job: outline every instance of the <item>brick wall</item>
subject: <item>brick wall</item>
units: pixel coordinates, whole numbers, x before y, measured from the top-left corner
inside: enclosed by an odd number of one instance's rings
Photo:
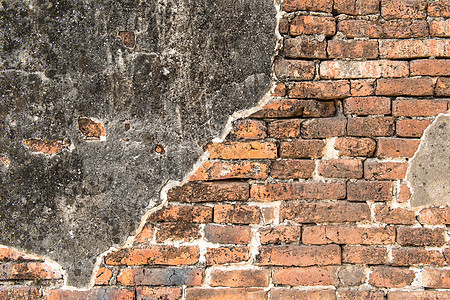
[[[418,149],[421,136],[437,115],[448,111],[450,91],[450,14],[450,1],[397,0],[286,0],[281,5],[279,28],[283,44],[274,62],[275,83],[271,99],[257,111],[245,118],[234,121],[233,127],[223,142],[212,143],[207,148],[210,157],[193,171],[187,182],[168,191],[165,205],[149,215],[142,229],[130,244],[105,256],[95,279],[95,287],[87,291],[64,290],[63,286],[64,272],[48,261],[6,248],[0,248],[0,299],[355,299],[450,299],[450,251],[447,227],[450,223],[450,206],[410,208],[410,192],[405,180],[408,162]]]

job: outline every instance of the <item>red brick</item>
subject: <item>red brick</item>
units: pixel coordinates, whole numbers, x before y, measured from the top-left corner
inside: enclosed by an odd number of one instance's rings
[[[402,184],[398,192],[397,199],[398,202],[403,203],[407,202],[410,198],[411,197],[411,193],[409,188],[406,184]]]
[[[438,208],[439,207],[426,208],[422,209],[418,217],[418,221],[422,224],[433,225],[449,225],[450,223],[450,206],[444,206],[446,207]]]
[[[323,151],[325,147],[325,142],[322,140],[296,140],[292,141],[286,142],[281,142],[280,147],[280,158],[321,158],[323,155]]]
[[[443,246],[445,243],[445,229],[441,228],[437,228],[433,229],[429,228],[417,228],[405,227],[397,228],[397,243],[403,246],[421,246],[419,247],[428,246]]]
[[[377,84],[376,95],[396,96],[428,96],[433,95],[433,90],[434,84],[431,78],[425,77],[420,78],[409,78],[387,79],[378,79]]]
[[[299,137],[300,135],[300,125],[302,121],[303,120],[297,119],[289,119],[285,120],[281,120],[273,121],[269,123],[269,128],[268,132],[270,137],[281,139],[288,138],[292,138]]]
[[[450,270],[448,269],[430,269],[428,268],[423,270],[423,286],[427,288],[445,289],[449,289],[450,287]]]
[[[268,165],[264,163],[248,161],[235,162],[225,161],[207,161],[203,163],[189,179],[189,181],[206,181],[213,180],[236,179],[266,179],[268,175]]]
[[[302,242],[305,244],[328,244],[333,243],[351,245],[376,245],[395,244],[395,229],[392,227],[375,227],[369,228],[365,227],[345,226],[309,226],[304,228],[302,234]]]
[[[387,158],[385,157],[392,158],[399,158],[406,157],[410,158],[414,155],[418,148],[421,140],[415,139],[383,138],[378,140],[378,146],[375,155],[378,157]]]
[[[211,273],[210,282],[210,286],[219,287],[265,287],[269,285],[270,270],[266,269],[235,269],[231,270],[213,270]]]
[[[312,138],[325,138],[329,137],[342,136],[346,134],[346,130],[347,118],[321,118],[319,119],[313,119],[302,122],[301,127],[301,133],[302,137],[307,139]]]
[[[450,59],[425,59],[423,60],[415,60],[411,61],[410,66],[411,72],[411,76],[421,75],[434,76],[450,76]]]
[[[420,138],[423,134],[424,130],[433,122],[430,120],[406,119],[403,119],[405,120],[397,120],[396,125],[396,132],[397,136],[402,137],[416,137]]]
[[[247,224],[256,224],[260,223],[261,217],[261,213],[259,208],[255,206],[233,205],[216,205],[214,208],[214,222],[219,223],[224,223]]]
[[[191,242],[195,240],[200,238],[200,229],[198,224],[191,223],[172,222],[168,223],[164,223],[158,224],[158,229],[156,233],[156,243],[162,243],[166,241],[178,241]]]
[[[260,241],[262,245],[269,244],[293,243],[298,243],[300,239],[301,233],[301,226],[270,226],[266,227],[261,227],[258,231],[260,235]]]
[[[214,143],[208,146],[206,150],[209,154],[209,158],[214,159],[263,159],[267,158],[268,159],[277,157],[277,148],[275,143],[269,142],[258,142],[255,141],[251,142],[234,142]]]
[[[418,265],[422,266],[426,265],[437,266],[443,266],[445,263],[444,255],[437,250],[427,250],[419,248],[402,248],[398,249],[392,249],[392,260],[391,264],[394,266],[407,266]]]
[[[250,242],[251,234],[251,228],[247,226],[222,225],[221,225],[207,224],[204,229],[206,240],[213,243],[230,244],[247,244]]]
[[[331,13],[332,11],[333,5],[333,1],[331,0],[287,0],[283,2],[282,6],[282,10],[289,12],[298,11],[312,11],[327,12]]]
[[[226,264],[243,262],[250,259],[249,247],[219,247],[217,248],[209,248],[205,254],[206,260],[207,265]]]
[[[348,81],[343,80],[339,81],[330,81],[296,82],[293,87],[289,93],[289,97],[294,98],[302,98],[325,99],[337,99],[344,98],[350,95],[350,85]]]
[[[208,223],[212,222],[213,211],[212,207],[200,206],[189,206],[173,205],[169,205],[162,208],[149,216],[147,220],[149,222],[183,222],[204,223]]]
[[[446,300],[450,299],[450,292],[448,291],[389,291],[388,298],[388,300],[402,300],[406,299],[421,300]]]
[[[147,224],[149,223],[145,224],[141,231],[136,237],[134,241],[135,246],[136,244],[147,243],[147,244],[152,242],[153,240],[154,234],[156,231],[156,227],[152,224]]]
[[[277,83],[272,93],[272,97],[282,97],[286,96],[287,92],[287,88],[285,84],[280,82],[278,83]]]
[[[251,196],[254,201],[273,201],[286,200],[309,199],[316,199],[320,200],[325,199],[341,199],[345,198],[345,184],[337,182],[295,182],[293,183],[277,183],[262,185],[253,185],[251,189]]]
[[[340,222],[353,222],[370,220],[370,209],[366,203],[357,203],[337,202],[335,203],[286,203],[281,205],[280,212],[280,218],[282,221],[289,220],[299,223],[316,223],[333,222],[331,223]]]
[[[327,178],[362,178],[363,174],[363,168],[361,160],[351,159],[335,159],[331,160],[323,160],[319,162],[319,166],[318,171],[320,176]]]
[[[13,299],[22,300],[39,300],[43,299],[42,294],[39,288],[35,287],[31,287],[11,286],[0,286],[0,299],[5,299],[15,300]]]
[[[408,286],[414,281],[415,275],[413,270],[406,269],[402,268],[388,267],[385,266],[381,267],[372,267],[371,270],[372,272],[369,277],[369,283],[375,287],[388,288],[400,288]]]
[[[259,253],[257,257],[257,263],[261,265],[278,266],[302,266],[325,265],[335,265],[341,263],[341,253],[339,245],[313,246],[285,245],[281,246],[263,246],[259,248]]]
[[[392,189],[393,187],[392,182],[380,181],[358,181],[354,182],[347,182],[347,199],[350,201],[383,201],[383,202],[392,200]]]
[[[375,80],[371,79],[366,79],[368,80],[354,80],[350,81],[351,87],[351,96],[359,97],[364,96],[370,96],[375,94],[375,90],[374,86]]]
[[[50,140],[36,139],[33,138],[25,140],[24,139],[23,143],[31,152],[38,153],[43,153],[49,155],[53,155],[61,152],[65,149],[68,149],[70,146],[70,142],[61,140]]]
[[[273,283],[278,284],[294,286],[318,286],[316,285],[324,286],[337,285],[337,274],[338,267],[334,266],[327,266],[323,267],[311,266],[313,267],[293,268],[274,269],[273,274]]]
[[[144,249],[121,249],[111,253],[106,256],[105,261],[107,265],[181,265],[188,265],[197,263],[199,259],[199,251],[198,246],[182,246],[178,247],[166,245],[155,245]]]
[[[332,117],[335,113],[335,106],[333,101],[302,100],[296,99],[283,99],[270,102],[267,104],[259,111],[253,114],[251,117],[258,118],[280,118],[301,116],[306,117]]]
[[[387,249],[383,247],[365,246],[350,246],[344,245],[342,248],[342,262],[352,264],[366,264],[373,265],[386,264],[388,261],[388,254]]]
[[[408,163],[398,162],[388,162],[368,161],[366,160],[364,164],[364,178],[371,180],[397,180],[404,179],[405,177],[408,166]]]
[[[326,79],[346,79],[369,78],[392,77],[401,77],[408,76],[409,72],[409,66],[407,62],[403,61],[374,60],[366,61],[357,61],[351,60],[349,61],[323,61],[320,65],[320,77]]]
[[[426,11],[427,7],[427,0],[381,0],[381,14],[383,18],[388,19],[424,19],[428,13]]]
[[[227,299],[240,300],[267,300],[267,293],[264,289],[260,288],[187,288],[185,300],[223,300]]]
[[[106,299],[129,300],[134,300],[134,290],[125,288],[93,288],[88,290],[73,290],[55,289],[47,291],[45,299],[48,300],[62,300],[85,299]]]
[[[201,285],[203,280],[204,274],[202,269],[184,268],[147,268],[145,269],[125,269],[121,270],[117,279],[118,283],[129,286],[143,285],[164,286],[178,285],[197,286]]]
[[[315,75],[315,66],[314,62],[310,61],[294,60],[286,60],[278,60],[275,64],[274,70],[276,75],[278,79],[282,81],[303,80],[312,80]]]
[[[430,1],[428,5],[428,15],[434,17],[441,17],[450,18],[450,5],[447,0],[440,0],[438,1]]]
[[[396,116],[419,117],[422,116],[435,116],[442,112],[446,112],[447,108],[447,101],[438,100],[416,99],[398,99],[393,101],[393,115]]]
[[[289,28],[290,26],[288,18],[284,18],[286,17],[282,18],[281,18],[279,22],[279,33],[282,34],[288,34],[289,32]]]
[[[425,40],[413,39],[407,40],[389,40],[381,41],[379,49],[381,58],[398,59],[409,59],[413,58],[434,57],[448,57],[450,54],[450,41],[445,40],[429,39]]]
[[[436,37],[450,37],[450,20],[446,19],[448,20],[432,20],[430,23],[430,35]]]
[[[340,156],[365,157],[371,157],[375,151],[376,145],[375,141],[369,138],[362,138],[346,137],[341,138],[337,138],[335,141],[334,148],[338,151]]]
[[[348,38],[362,37],[367,38],[380,38],[391,39],[412,38],[424,37],[428,36],[428,23],[424,20],[392,20],[385,22],[362,20],[343,20],[338,23],[338,31],[342,32]]]
[[[307,15],[303,16],[298,16],[294,18],[291,22],[290,30],[290,34],[293,36],[305,34],[307,35],[322,34],[326,36],[333,36],[336,31],[336,25],[334,17],[327,17]]]
[[[391,117],[374,117],[370,118],[362,117],[355,117],[351,118],[348,118],[347,132],[349,136],[369,137],[392,136],[394,132],[394,119]]]
[[[338,294],[340,300],[383,300],[385,299],[383,291],[369,291],[349,290],[340,290],[339,289]]]
[[[187,183],[183,185],[172,188],[168,193],[168,200],[170,201],[194,203],[203,202],[237,201],[244,201],[248,199],[249,191],[249,186],[247,183],[237,182],[214,182],[212,183],[209,182],[205,183]]]
[[[440,77],[442,78],[438,78],[435,88],[435,95],[439,97],[443,97],[450,96],[450,78],[446,77]]]
[[[327,52],[329,58],[359,58],[374,59],[378,57],[378,42],[376,41],[348,40],[350,41],[336,40],[329,40],[328,43]]]
[[[301,179],[299,178],[305,179],[312,178],[313,173],[315,169],[316,165],[314,160],[281,160],[279,161],[275,161],[272,165],[270,173],[271,177],[281,179]]]
[[[181,300],[182,298],[182,288],[156,287],[137,287],[136,290],[137,299],[142,300],[164,299],[165,300]]]
[[[238,120],[233,123],[233,128],[227,137],[234,140],[245,139],[250,140],[259,139],[263,139],[267,136],[266,131],[266,127],[264,122],[257,120],[244,119],[242,120]]]
[[[331,289],[311,290],[304,290],[284,288],[273,288],[270,290],[271,296],[271,300],[292,300],[296,299],[301,300],[336,300],[335,290]]]
[[[81,133],[89,140],[100,140],[100,138],[105,136],[105,129],[103,125],[104,124],[94,122],[94,121],[88,118],[83,117],[79,117],[78,120],[78,127]]]
[[[289,38],[285,39],[284,44],[283,52],[287,58],[298,58],[303,59],[307,58],[320,59],[327,59],[326,48],[326,41],[319,41],[312,39],[308,39],[301,37],[303,38]]]
[[[11,249],[5,246],[0,246],[0,261],[13,261],[18,260],[22,261],[27,260],[40,260],[40,258],[32,256],[22,252]]]
[[[366,115],[387,114],[391,114],[391,102],[390,98],[384,97],[351,97],[353,98],[348,98],[344,100],[344,113],[347,115],[351,115],[353,114],[365,116]]]
[[[61,279],[62,275],[59,271],[54,269],[49,265],[45,263],[37,262],[21,262],[17,263],[9,262],[1,265],[0,280],[46,280]]]
[[[360,15],[375,14],[379,12],[379,0],[334,0],[334,9],[337,13],[341,14],[354,15]]]
[[[97,271],[97,273],[95,279],[95,285],[109,285],[111,279],[113,275],[113,273],[110,269],[102,267]]]
[[[413,225],[415,222],[415,212],[402,208],[394,208],[392,209],[387,206],[383,205],[381,206],[376,206],[375,211],[375,218],[377,222],[388,224],[394,224]]]

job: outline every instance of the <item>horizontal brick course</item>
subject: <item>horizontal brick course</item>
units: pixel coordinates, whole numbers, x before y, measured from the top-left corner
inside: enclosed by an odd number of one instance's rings
[[[255,201],[269,201],[288,200],[311,199],[341,199],[345,198],[345,183],[332,182],[328,183],[316,182],[298,182],[294,183],[278,183],[262,185],[253,185],[251,188],[251,198]]]

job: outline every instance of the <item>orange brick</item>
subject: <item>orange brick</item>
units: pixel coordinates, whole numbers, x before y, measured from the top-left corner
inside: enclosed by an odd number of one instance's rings
[[[301,233],[301,226],[270,226],[266,227],[261,227],[258,231],[260,235],[260,241],[262,245],[269,244],[293,243],[298,243],[300,239]]]
[[[362,61],[357,61],[351,60],[349,61],[323,61],[320,65],[320,76],[324,79],[348,79],[369,78],[392,77],[401,77],[408,76],[409,72],[409,66],[407,62],[401,61],[376,60]]]
[[[213,270],[211,273],[210,286],[219,287],[265,287],[269,285],[270,270],[266,269],[234,269],[232,270]]]
[[[302,266],[325,265],[335,265],[341,263],[341,251],[339,245],[313,246],[285,245],[281,246],[261,246],[259,249],[259,253],[256,260],[257,264],[273,266]]]
[[[189,206],[173,205],[169,205],[162,208],[149,216],[147,220],[149,222],[183,222],[204,223],[208,223],[212,222],[213,211],[212,207],[200,206]]]
[[[314,300],[318,299],[323,300],[336,300],[335,289],[306,290],[294,289],[286,288],[272,288],[270,291],[271,296],[271,300],[284,300],[289,299]]]
[[[304,16],[298,16],[293,19],[291,23],[290,30],[290,34],[293,36],[305,34],[308,35],[319,34],[323,34],[326,36],[333,36],[336,31],[336,25],[334,17],[327,17],[306,15]]]
[[[446,207],[438,208],[439,207],[426,208],[422,209],[418,217],[418,221],[422,224],[433,225],[446,225],[450,224],[450,206],[444,206]]]
[[[436,250],[427,250],[419,248],[400,248],[398,249],[392,249],[392,260],[391,264],[394,266],[411,266],[416,265],[423,266],[427,265],[436,266],[443,266],[445,263],[444,255],[440,251]]]
[[[394,224],[401,225],[399,224],[408,225],[412,225],[416,222],[414,212],[406,209],[400,208],[395,208],[391,209],[385,205],[376,206],[375,211],[375,218],[377,222],[388,224]]]
[[[18,261],[31,260],[40,260],[40,258],[25,254],[25,253],[11,249],[5,246],[0,246],[0,262],[3,261],[13,261],[20,260]]]
[[[46,291],[46,300],[59,300],[82,299],[111,299],[130,300],[134,300],[134,290],[126,288],[93,288],[88,290],[74,290],[58,289],[54,289]]]
[[[363,168],[361,160],[351,159],[334,159],[332,160],[323,160],[319,162],[319,167],[318,169],[319,175],[328,178],[362,178],[363,174]]]
[[[436,57],[448,57],[450,52],[450,41],[434,39],[421,40],[417,39],[410,39],[408,40],[393,40],[381,41],[379,50],[381,58],[396,59],[409,59],[413,58]]]
[[[286,84],[280,82],[278,83],[277,83],[275,87],[273,92],[272,93],[272,97],[282,97],[286,96],[287,90]]]
[[[247,244],[250,242],[251,234],[251,228],[248,226],[221,225],[220,225],[209,224],[205,226],[205,239],[213,243],[230,244]]]
[[[303,120],[297,119],[289,119],[285,120],[279,120],[270,122],[268,131],[270,137],[281,139],[299,137],[300,135],[300,125],[302,121]]]
[[[369,284],[370,284],[376,287],[387,288],[400,288],[408,286],[414,281],[415,275],[413,270],[401,268],[382,266],[384,267],[371,267],[372,272],[369,277]]]
[[[375,141],[369,138],[362,138],[346,137],[341,138],[337,138],[335,142],[334,147],[339,152],[339,156],[346,156],[359,157],[357,156],[366,157],[371,157],[375,150],[376,145]]]
[[[135,242],[134,244],[144,243],[148,243],[152,242],[156,228],[153,224],[150,224],[146,223],[141,232],[136,236]]]
[[[377,157],[388,158],[398,158],[405,157],[409,158],[413,157],[419,146],[421,140],[415,139],[411,139],[389,138],[383,138],[378,140],[378,145],[377,150],[375,154]]]
[[[195,240],[200,238],[200,229],[198,224],[190,223],[172,222],[164,223],[158,224],[158,229],[156,233],[156,243],[162,243],[166,241],[178,241],[191,242]]]
[[[388,295],[388,300],[401,300],[408,299],[439,300],[448,300],[450,297],[450,292],[448,291],[433,291],[429,290],[431,291],[390,291]]]
[[[335,81],[330,81],[296,82],[293,87],[289,93],[289,98],[302,98],[325,99],[337,99],[344,98],[350,95],[350,85],[348,81],[342,80]]]
[[[12,299],[29,300],[38,300],[43,299],[42,293],[39,287],[33,287],[11,286],[0,286],[0,299],[9,299],[14,300]]]
[[[375,14],[379,12],[379,0],[334,0],[334,9],[337,13],[341,14],[356,15],[360,15]]]
[[[333,1],[331,0],[318,0],[320,1],[314,0],[287,0],[283,2],[282,6],[282,10],[289,12],[298,11],[312,11],[327,12],[331,13],[332,11],[333,5]]]
[[[333,222],[331,223],[340,222],[353,222],[370,220],[370,209],[366,203],[356,203],[338,202],[336,203],[286,203],[281,205],[280,210],[280,218],[282,221],[289,220],[299,223],[316,223]]]
[[[392,189],[393,187],[392,182],[380,181],[358,181],[354,182],[348,182],[347,187],[347,199],[350,201],[383,201],[383,202],[392,200]]]
[[[239,201],[244,201],[248,199],[249,191],[249,186],[247,183],[239,182],[208,182],[204,183],[187,183],[183,185],[172,188],[168,193],[168,200],[170,201],[194,203],[203,202]]]
[[[302,137],[307,139],[314,138],[323,138],[340,136],[344,136],[346,133],[347,118],[319,118],[317,119],[313,119],[302,122],[301,127],[301,133]]]
[[[338,267],[334,266],[322,266],[320,267],[314,266],[310,267],[274,269],[273,274],[273,283],[278,284],[294,286],[315,286],[319,285],[322,286],[337,285],[337,275]]]
[[[280,147],[280,158],[321,158],[323,155],[323,151],[325,147],[325,142],[322,140],[296,140],[292,141],[286,142],[281,142]]]
[[[87,139],[94,140],[98,140],[102,137],[105,136],[105,129],[103,125],[104,124],[94,122],[94,121],[88,118],[83,117],[79,117],[78,120],[78,127],[81,132]]]
[[[352,40],[348,41],[338,40],[328,40],[327,52],[329,58],[359,58],[374,59],[378,57],[378,41],[368,41]]]
[[[176,285],[198,286],[202,284],[204,273],[202,269],[192,268],[147,268],[145,269],[125,269],[121,270],[117,279],[118,283],[129,286],[144,285],[152,285],[156,286],[165,285],[167,286]]]
[[[137,299],[155,299],[174,300],[178,300],[182,299],[182,288],[174,287],[175,288],[169,287],[137,287],[136,290]]]
[[[371,180],[397,180],[404,179],[405,177],[408,166],[408,163],[396,162],[386,162],[370,161],[366,160],[364,163],[364,178]]]
[[[432,20],[430,23],[430,35],[436,37],[450,37],[450,20],[446,19],[448,20]]]
[[[224,223],[247,224],[256,224],[260,223],[261,219],[261,213],[259,208],[255,206],[233,205],[216,205],[214,208],[214,222],[219,223]]]
[[[357,97],[366,96],[370,96],[375,94],[375,90],[374,86],[375,80],[371,79],[366,79],[368,80],[352,80],[350,81],[351,87],[351,96]]]
[[[53,155],[59,153],[65,149],[68,149],[70,146],[70,142],[61,140],[49,140],[37,139],[31,138],[33,139],[28,139],[23,141],[23,143],[31,152],[48,154],[49,155]]]
[[[428,246],[443,246],[445,243],[445,229],[441,228],[437,228],[433,229],[429,228],[417,228],[405,227],[397,228],[397,233],[396,240],[397,238],[397,243],[403,246],[421,246],[419,247]]]
[[[10,262],[1,264],[0,280],[47,280],[62,279],[62,274],[58,270],[54,270],[51,266],[45,263],[37,262],[20,262],[16,263]]]
[[[260,110],[252,115],[251,117],[258,118],[276,118],[295,117],[299,116],[310,117],[332,117],[335,113],[335,106],[333,101],[302,100],[296,99],[284,99],[271,102],[267,104]]]
[[[449,289],[450,287],[450,270],[448,269],[432,269],[428,268],[423,270],[423,286],[427,288],[445,289]]]
[[[266,127],[264,122],[257,120],[242,119],[244,120],[238,120],[233,123],[233,128],[230,132],[228,136],[229,139],[237,140],[242,139],[252,140],[257,139],[263,139],[267,136],[266,131]]]
[[[111,270],[107,268],[101,267],[97,272],[95,279],[95,285],[108,285],[113,275],[112,271]]]
[[[434,17],[441,17],[450,18],[450,6],[448,2],[448,0],[440,0],[436,1],[430,1],[428,4],[428,15]]]
[[[361,264],[380,265],[388,263],[388,255],[387,248],[382,247],[368,246],[352,246],[344,245],[342,248],[342,262],[352,264]]]
[[[381,14],[383,18],[388,19],[422,19],[426,17],[427,13],[427,0],[381,0]]]
[[[428,96],[433,95],[433,88],[434,84],[431,78],[425,77],[419,78],[408,78],[386,79],[378,79],[377,84],[376,95],[394,96]]]
[[[391,114],[391,103],[390,98],[384,97],[352,97],[344,100],[344,113],[348,115],[352,115],[353,114],[365,116],[365,115],[386,114]]]
[[[187,288],[186,293],[185,300],[223,300],[227,299],[240,300],[246,300],[244,299],[253,300],[267,300],[267,291],[261,288]]]
[[[264,163],[247,161],[238,162],[210,161],[206,161],[198,168],[194,175],[189,178],[190,181],[206,181],[213,180],[236,179],[263,179],[267,178],[269,169],[268,165]]]
[[[383,291],[369,291],[349,290],[340,290],[339,289],[338,294],[340,300],[383,300],[385,299]]]
[[[312,178],[312,176],[316,166],[314,160],[281,160],[279,161],[275,161],[272,166],[270,173],[271,177],[281,179],[295,179],[304,178],[302,179]]]
[[[403,120],[397,120],[396,125],[396,132],[397,136],[402,137],[418,137],[420,138],[423,134],[424,130],[430,125],[431,125],[432,121],[428,120],[409,119],[405,119]]]
[[[209,158],[216,159],[263,159],[267,158],[268,159],[277,157],[277,148],[275,143],[269,142],[236,142],[214,143],[208,146],[206,150],[209,152]]]
[[[354,117],[352,118],[348,118],[347,128],[347,132],[349,136],[368,137],[392,136],[394,132],[394,119],[391,117],[375,117],[371,118],[359,117]]]
[[[320,200],[325,199],[341,199],[345,198],[345,184],[337,182],[321,183],[323,182],[295,182],[293,183],[278,183],[262,185],[253,185],[251,188],[251,198],[255,201],[274,201],[285,200],[308,199],[316,199]]]
[[[406,184],[402,184],[400,187],[400,189],[398,192],[397,198],[398,202],[403,203],[407,202],[410,198],[411,197],[411,193],[409,188]]]
[[[393,115],[396,116],[419,117],[422,116],[435,116],[442,112],[445,112],[447,109],[447,101],[438,100],[434,100],[420,99],[421,100],[413,99],[397,99],[393,101]]]
[[[206,260],[207,265],[226,264],[243,262],[250,259],[249,247],[219,247],[217,248],[211,248],[207,249],[207,253],[205,254]]]
[[[279,80],[283,81],[302,80],[312,80],[315,75],[315,66],[314,62],[310,61],[294,60],[286,60],[282,59],[275,62],[274,70],[275,74]]]
[[[385,22],[362,20],[343,20],[338,23],[338,31],[342,32],[347,38],[356,38],[360,37],[369,38],[377,38],[392,39],[411,38],[424,37],[428,36],[428,23],[424,20],[392,20]]]
[[[395,244],[395,229],[392,227],[375,227],[371,228],[351,226],[308,226],[303,228],[302,237],[302,242],[305,244],[328,244],[333,243],[351,245],[380,245]]]
[[[425,59],[423,60],[415,60],[411,61],[410,66],[411,72],[411,76],[423,75],[432,76],[450,76],[450,59]]]
[[[289,58],[306,59],[327,59],[326,48],[326,41],[319,41],[311,39],[307,39],[303,38],[288,38],[284,40],[284,45],[283,50],[285,57]]]
[[[446,77],[440,77],[442,78],[438,78],[435,88],[435,95],[438,97],[443,97],[450,96],[450,78]]]

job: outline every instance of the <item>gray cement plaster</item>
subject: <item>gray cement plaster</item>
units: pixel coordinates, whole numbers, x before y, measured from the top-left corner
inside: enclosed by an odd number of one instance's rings
[[[21,1],[8,0],[0,2],[0,156],[9,161],[9,167],[0,163],[0,244],[8,245],[53,259],[67,271],[68,286],[87,287],[97,256],[111,246],[120,245],[135,231],[143,214],[149,209],[158,205],[160,190],[168,180],[181,180],[202,153],[202,147],[221,132],[232,112],[254,106],[269,88],[272,58],[275,46],[275,9],[272,0],[159,0],[155,1],[115,0],[37,0]],[[32,138],[63,141],[71,146],[52,156],[32,153],[24,146],[23,141]],[[104,124],[106,135],[105,141],[89,141],[79,130],[77,121],[82,116]]]

